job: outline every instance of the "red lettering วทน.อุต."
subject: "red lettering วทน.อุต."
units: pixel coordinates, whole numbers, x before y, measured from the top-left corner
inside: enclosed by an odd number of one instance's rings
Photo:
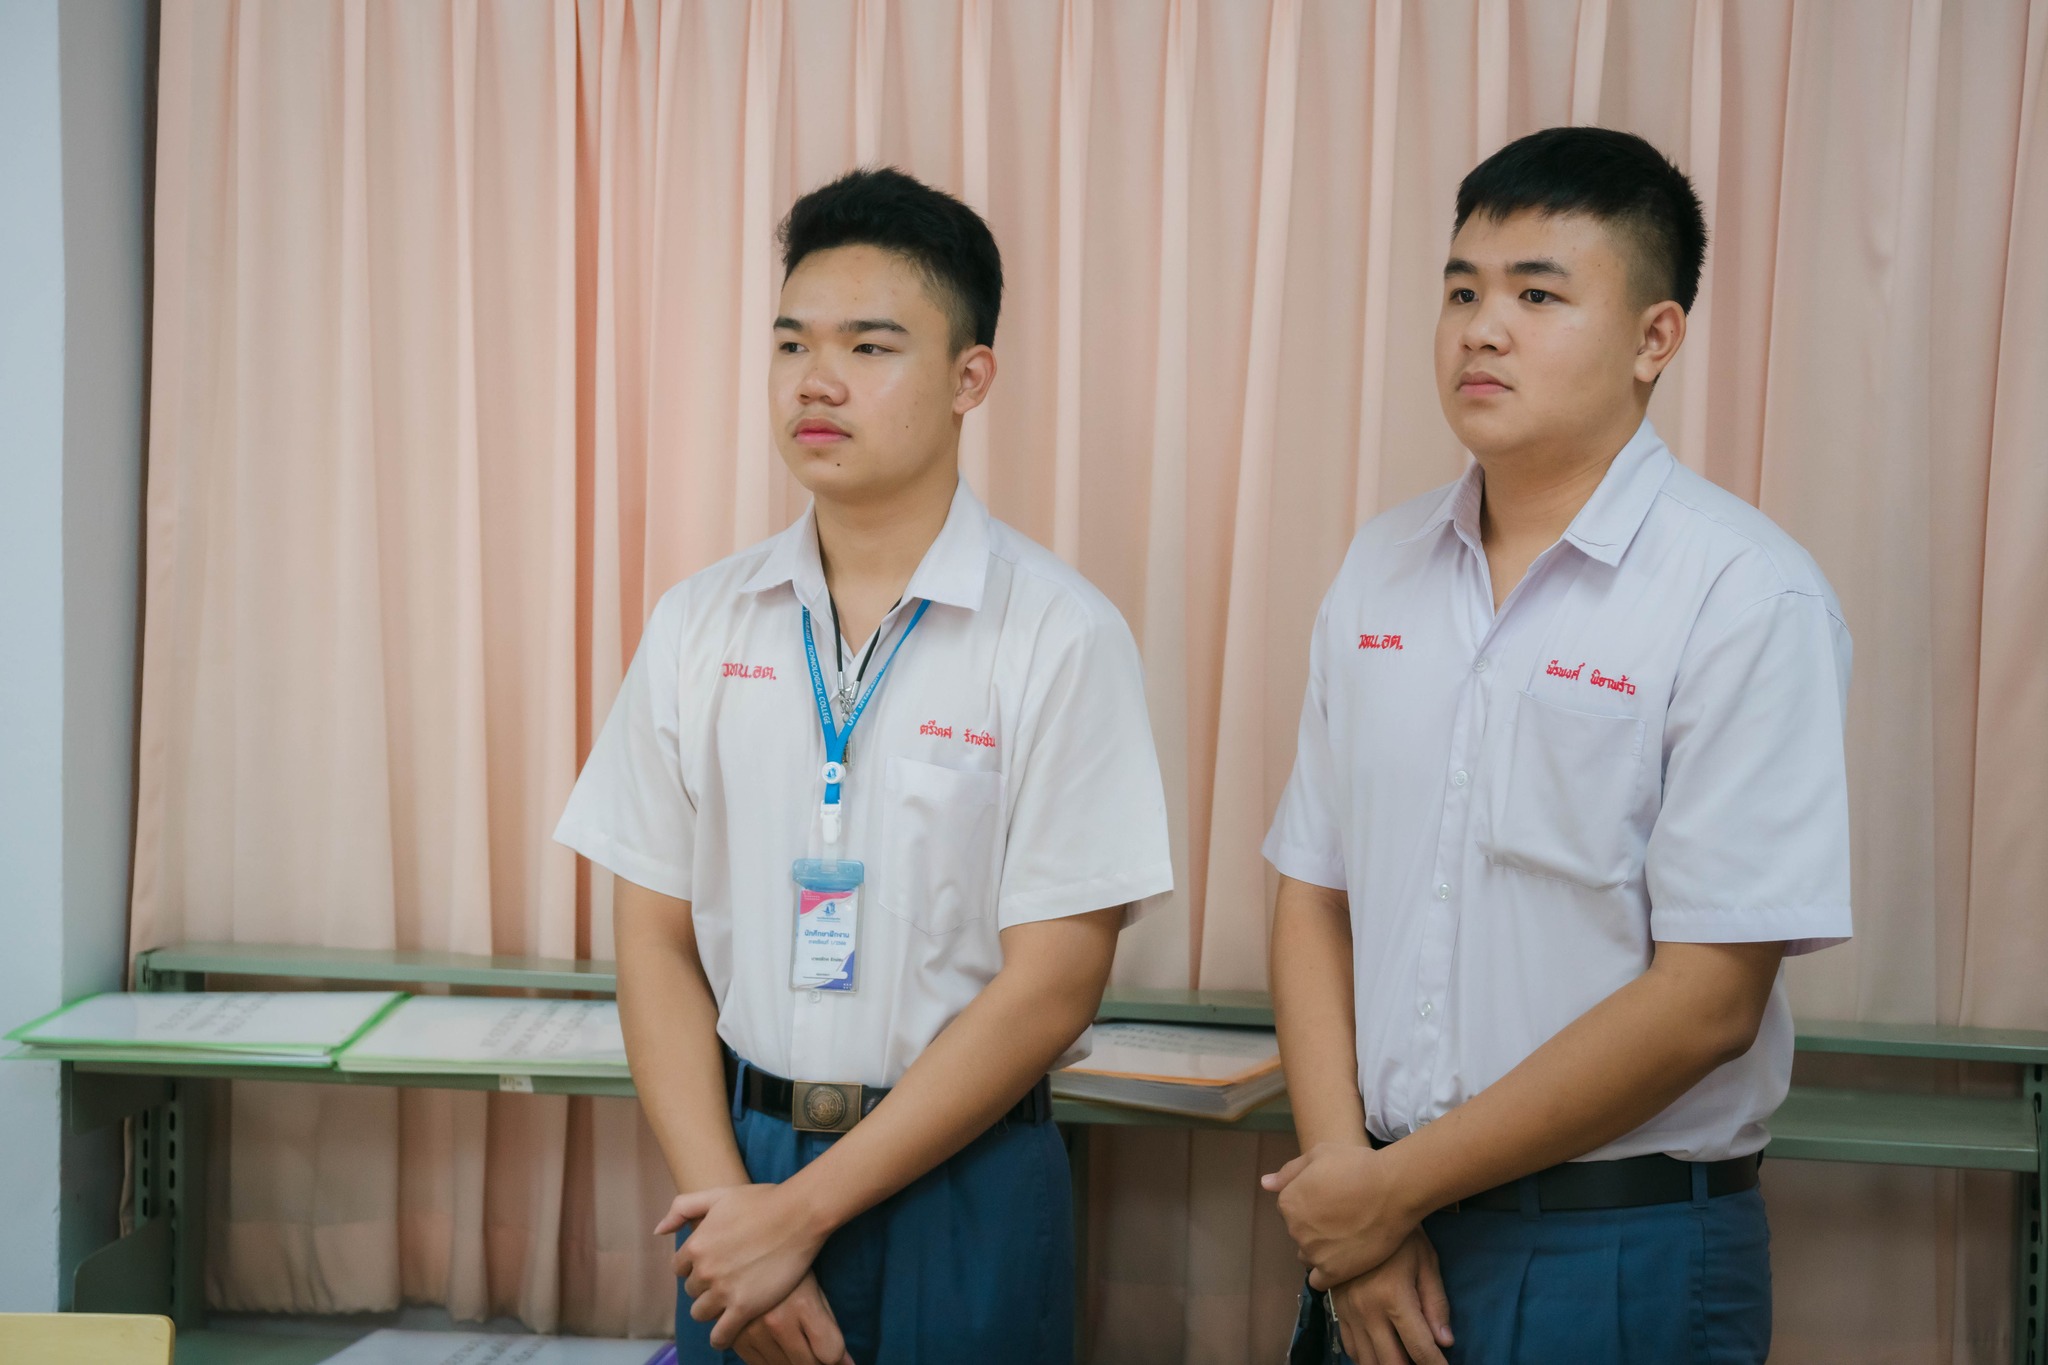
[[[1402,636],[1398,634],[1362,634],[1359,638],[1358,648],[1362,650],[1403,650]]]
[[[726,662],[721,665],[721,676],[725,678],[744,678],[773,680],[776,676],[773,666],[765,665],[752,665],[744,663]]]

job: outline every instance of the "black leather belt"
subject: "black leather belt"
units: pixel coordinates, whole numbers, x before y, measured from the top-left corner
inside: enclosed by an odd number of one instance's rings
[[[844,1133],[872,1111],[890,1092],[890,1088],[835,1082],[792,1081],[747,1064],[740,1101],[747,1108],[787,1122],[800,1132]],[[1043,1078],[997,1121],[1001,1123],[1042,1123],[1051,1119],[1052,1105],[1048,1078]],[[731,1098],[740,1069],[737,1057],[728,1050],[725,1055],[727,1094]]]
[[[1691,1201],[1694,1196],[1694,1167],[1704,1167],[1706,1195],[1711,1198],[1744,1192],[1758,1185],[1760,1156],[1755,1154],[1708,1163],[1693,1163],[1658,1154],[1614,1160],[1564,1163],[1483,1191],[1449,1206],[1444,1212],[1481,1211],[1525,1211],[1525,1185],[1534,1184],[1531,1212],[1564,1212],[1630,1208]],[[1374,1148],[1388,1145],[1369,1135]]]

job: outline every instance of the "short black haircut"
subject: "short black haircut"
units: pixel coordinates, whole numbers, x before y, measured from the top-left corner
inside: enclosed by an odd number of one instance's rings
[[[967,204],[892,167],[855,170],[800,197],[778,229],[786,278],[812,253],[849,245],[868,245],[895,253],[915,264],[951,321],[954,354],[972,345],[993,345],[1003,288],[1000,253],[987,223]]]
[[[1689,313],[1696,299],[1707,247],[1707,231],[1702,205],[1689,179],[1647,140],[1633,134],[1596,127],[1552,127],[1507,144],[1471,171],[1459,185],[1453,236],[1476,213],[1499,221],[1524,210],[1546,215],[1586,214],[1613,228],[1631,249],[1631,283],[1646,304],[1671,298]]]

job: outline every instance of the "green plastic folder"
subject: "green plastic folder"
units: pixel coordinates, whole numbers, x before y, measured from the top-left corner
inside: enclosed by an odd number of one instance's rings
[[[10,1059],[193,1064],[224,1063],[318,1068],[331,1066],[335,1055],[406,998],[400,992],[246,992],[134,993],[117,992],[88,997],[11,1031],[4,1036],[23,1045]]]

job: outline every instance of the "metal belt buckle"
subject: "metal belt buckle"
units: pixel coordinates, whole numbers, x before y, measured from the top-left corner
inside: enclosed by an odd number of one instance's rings
[[[850,1130],[862,1116],[863,1086],[856,1084],[792,1081],[791,1123],[796,1130],[806,1132],[843,1133]]]

